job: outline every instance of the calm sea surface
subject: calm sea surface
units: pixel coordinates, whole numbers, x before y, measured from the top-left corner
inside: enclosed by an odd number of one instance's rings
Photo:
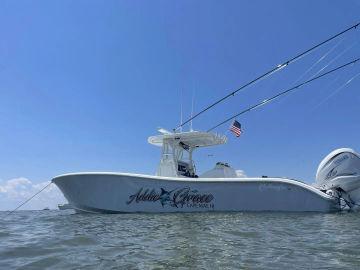
[[[311,214],[279,213],[227,213],[185,214],[133,214],[113,215],[73,214],[72,210],[64,211],[19,211],[5,218],[5,212],[0,212],[0,269],[174,269],[326,269],[360,269],[360,213]]]

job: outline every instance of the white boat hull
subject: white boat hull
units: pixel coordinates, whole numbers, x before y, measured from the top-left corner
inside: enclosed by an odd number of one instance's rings
[[[339,200],[322,192],[314,187],[298,181],[280,178],[232,178],[228,179],[198,178],[176,178],[120,173],[77,173],[55,177],[52,181],[58,186],[74,209],[79,211],[109,213],[123,213],[146,212],[150,213],[173,212],[233,211],[283,211],[306,212],[310,211],[321,212],[339,211]]]

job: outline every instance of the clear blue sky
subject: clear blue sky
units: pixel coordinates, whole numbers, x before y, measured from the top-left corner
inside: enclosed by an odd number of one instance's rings
[[[5,180],[24,176],[34,182],[42,182],[62,173],[78,171],[113,171],[154,173],[159,159],[159,149],[146,143],[147,137],[156,134],[157,127],[174,128],[180,120],[180,91],[183,91],[184,118],[191,113],[191,93],[195,92],[195,112],[279,63],[360,20],[360,5],[358,1],[101,1],[4,1],[0,1],[0,179]],[[239,118],[245,132],[239,140],[229,134],[229,143],[223,147],[201,150],[195,156],[200,172],[209,169],[219,160],[229,162],[233,167],[244,170],[249,176],[266,175],[291,177],[313,182],[316,169],[322,158],[337,147],[351,147],[360,152],[360,76],[343,89],[326,99],[339,86],[360,71],[360,63],[338,74],[312,84],[292,95]],[[194,121],[194,129],[205,130],[227,117],[292,85],[301,74],[336,44],[340,42],[331,54],[313,69],[313,74],[345,49],[349,49],[325,70],[360,56],[360,28],[333,42],[271,77],[237,95]],[[216,131],[224,134],[228,128],[227,124]]]

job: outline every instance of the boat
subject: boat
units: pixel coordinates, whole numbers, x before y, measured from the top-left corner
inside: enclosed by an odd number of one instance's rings
[[[317,73],[309,79],[291,87],[261,101],[226,119],[205,132],[191,130],[183,133],[182,127],[189,123],[192,128],[192,120],[247,87],[279,71],[328,42],[349,31],[358,27],[358,23],[285,61],[214,102],[183,122],[171,132],[164,129],[159,129],[159,134],[148,138],[149,143],[161,148],[161,156],[159,165],[155,175],[136,174],[132,173],[96,172],[71,173],[58,176],[52,180],[60,189],[70,204],[76,211],[102,213],[132,213],[136,212],[149,213],[176,212],[241,211],[265,211],[326,212],[339,211],[343,209],[356,209],[360,204],[360,156],[354,150],[347,148],[338,149],[330,153],[320,164],[317,171],[315,184],[311,185],[298,180],[278,177],[245,177],[241,175],[226,162],[217,162],[214,168],[198,175],[193,157],[194,150],[204,147],[213,147],[227,143],[227,137],[211,132],[216,128],[244,114],[269,104],[281,97],[300,90],[306,85],[340,70],[351,66],[360,61],[360,57],[325,72]],[[353,80],[358,75],[354,75],[347,83]]]
[[[355,209],[360,205],[360,155],[353,150],[348,148],[338,149],[332,152],[321,162],[317,171],[315,184],[311,185],[298,180],[276,177],[256,177],[252,178],[241,175],[226,162],[217,162],[213,169],[198,175],[193,157],[194,150],[204,147],[213,147],[227,143],[227,137],[214,133],[197,131],[179,132],[171,132],[160,130],[160,134],[148,138],[149,143],[161,148],[161,156],[159,165],[155,175],[107,172],[89,172],[64,174],[53,178],[52,182],[57,185],[73,208],[78,212],[107,213],[153,213],[176,212],[213,212],[254,211],[321,212],[330,212],[339,211],[344,208]]]
[[[58,204],[58,209],[61,210],[65,210],[72,209],[74,208],[70,205],[72,204]]]

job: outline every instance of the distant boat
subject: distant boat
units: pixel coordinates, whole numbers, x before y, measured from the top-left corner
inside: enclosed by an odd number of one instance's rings
[[[63,210],[72,209],[74,208],[69,204],[58,204],[58,205],[59,210]]]
[[[46,207],[42,210],[50,210],[49,207]]]
[[[312,185],[288,178],[272,177],[261,177],[251,178],[238,175],[234,169],[226,163],[218,162],[213,169],[198,176],[194,162],[192,158],[193,151],[201,147],[220,145],[226,143],[227,137],[207,132],[189,131],[191,132],[164,133],[160,135],[149,137],[148,143],[162,147],[162,153],[160,163],[156,175],[145,175],[129,173],[96,172],[92,173],[74,173],[57,176],[52,180],[60,189],[72,207],[77,211],[105,213],[158,212],[248,211],[303,211],[323,212],[340,211],[346,205],[350,208],[355,208],[360,203],[360,156],[351,149],[345,148],[336,150],[328,155],[319,166],[316,177],[316,185]]]

